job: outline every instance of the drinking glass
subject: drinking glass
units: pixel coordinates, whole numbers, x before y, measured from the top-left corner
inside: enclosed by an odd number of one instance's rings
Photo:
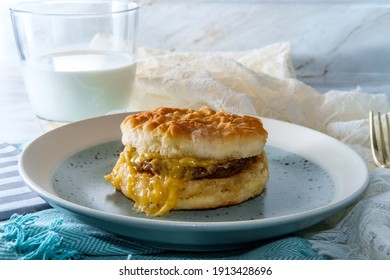
[[[50,129],[54,125],[67,123],[101,115],[117,110],[125,110],[129,101],[136,73],[138,17],[139,9],[137,4],[124,0],[63,0],[59,1],[31,1],[18,3],[10,9],[15,39],[19,54],[23,78],[29,99],[39,119],[43,121],[44,130]]]

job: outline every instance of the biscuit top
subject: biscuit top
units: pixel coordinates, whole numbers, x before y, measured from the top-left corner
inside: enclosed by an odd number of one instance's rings
[[[217,112],[209,108],[204,107],[198,110],[183,108],[172,108],[162,107],[151,111],[147,111],[127,116],[121,125],[122,135],[122,141],[124,145],[130,145],[136,148],[140,152],[155,152],[167,157],[185,157],[208,158],[220,160],[226,160],[249,157],[257,155],[261,153],[266,142],[267,134],[260,119],[256,117],[235,115],[223,111]]]

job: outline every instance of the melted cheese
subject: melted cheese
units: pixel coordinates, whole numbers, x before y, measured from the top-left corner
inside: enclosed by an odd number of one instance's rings
[[[185,181],[192,180],[188,168],[202,167],[206,168],[218,162],[211,160],[200,160],[189,157],[177,159],[171,158],[162,158],[158,153],[147,153],[139,154],[133,147],[125,147],[111,173],[105,177],[116,189],[121,191],[127,197],[131,199],[135,202],[134,207],[136,211],[144,212],[148,215],[155,216],[160,216],[165,214],[174,208],[176,204],[178,191]],[[157,161],[156,163],[159,167],[159,174],[152,174],[145,172],[137,172],[136,166],[151,160]]]

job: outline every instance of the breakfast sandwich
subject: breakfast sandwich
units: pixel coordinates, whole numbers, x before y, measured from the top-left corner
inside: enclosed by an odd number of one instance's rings
[[[128,115],[121,124],[122,138],[124,148],[110,174],[105,177],[114,187],[134,202],[134,208],[151,216],[161,216],[172,210],[185,210],[208,209],[239,204],[261,194],[268,180],[268,163],[264,148],[268,134],[259,118],[250,116],[243,116],[227,113],[223,111],[217,112],[209,108],[204,107],[199,110],[161,107],[154,110]]]

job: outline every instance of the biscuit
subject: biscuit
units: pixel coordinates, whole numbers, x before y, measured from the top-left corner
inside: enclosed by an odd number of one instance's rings
[[[198,110],[183,108],[168,108],[162,107],[155,110],[129,115],[121,122],[122,140],[125,147],[112,171],[106,178],[118,190],[134,202],[134,209],[152,216],[161,216],[172,210],[190,210],[209,209],[238,204],[261,194],[265,188],[269,175],[267,156],[264,148],[268,135],[260,119],[256,117],[234,115],[223,111],[218,112],[205,107]]]
[[[223,111],[217,112],[211,109],[205,107],[198,110],[175,108],[159,108],[155,110],[128,116],[121,124],[122,135],[122,141],[124,145],[130,145],[136,148],[140,152],[153,152],[158,153],[162,156],[171,158],[190,157],[194,157],[202,159],[206,159],[210,158],[220,160],[224,160],[244,158],[258,155],[262,152],[268,134],[259,118],[250,116],[241,116],[227,113]]]

